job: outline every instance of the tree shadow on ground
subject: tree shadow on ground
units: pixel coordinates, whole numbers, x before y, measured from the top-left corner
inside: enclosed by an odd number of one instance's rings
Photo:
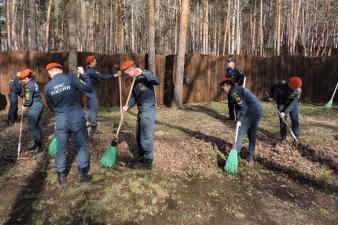
[[[45,185],[45,180],[47,176],[48,167],[49,163],[49,158],[47,152],[44,152],[42,157],[38,164],[38,165],[33,173],[27,180],[26,184],[17,195],[14,205],[11,208],[11,212],[9,216],[10,218],[3,225],[25,225],[29,223],[31,219],[31,215],[34,211],[33,207],[33,203],[38,200],[43,189]]]
[[[327,157],[328,156],[321,155],[317,153],[316,152],[316,151],[308,146],[301,144],[300,144],[297,149],[300,152],[301,156],[306,158],[311,161],[315,163],[319,163],[330,168],[337,176],[338,174],[338,165],[332,159]]]
[[[338,174],[338,165],[331,159],[326,156],[321,155],[317,154],[315,150],[314,150],[308,146],[302,145],[301,145],[296,149],[301,153],[302,157],[306,158],[311,161],[315,163],[319,163],[330,168],[332,170],[337,174]],[[204,106],[193,106],[188,109],[192,109],[196,111],[203,112],[212,117],[227,125],[232,125],[233,122],[225,120],[224,115],[214,110]],[[271,140],[276,140],[276,135],[275,135],[268,131],[262,128],[258,128],[258,132],[257,139],[270,143],[273,141]]]
[[[297,183],[303,185],[307,185],[321,191],[331,194],[336,193],[334,194],[338,194],[338,188],[336,185],[332,184],[329,183],[324,180],[319,180],[312,176],[307,174],[302,173],[295,169],[288,167],[283,166],[277,163],[267,159],[263,157],[257,157],[256,160],[257,161],[267,169],[268,169],[275,172],[287,175],[290,178]]]
[[[202,112],[215,119],[221,122],[226,125],[231,126],[233,126],[235,130],[236,123],[235,121],[229,120],[222,114],[216,111],[205,106],[198,105],[196,106],[192,106],[186,109],[188,110],[192,110],[198,112]],[[270,141],[276,139],[276,136],[268,131],[261,128],[258,128],[258,133],[257,138],[262,141],[272,142]]]
[[[328,182],[323,180],[319,180],[312,176],[307,174],[302,173],[295,169],[283,166],[277,163],[263,157],[257,159],[257,161],[268,170],[276,172],[287,175],[290,178],[296,182],[303,185],[308,185],[316,189],[330,194],[333,193],[338,193],[338,188],[336,185],[328,183]],[[224,140],[220,138],[209,135],[204,134],[199,131],[194,131],[187,128],[176,125],[170,124],[157,120],[156,119],[156,123],[162,125],[175,129],[182,131],[192,137],[196,138],[205,142],[208,142],[216,145],[218,149],[222,152],[224,152],[224,146],[231,147],[232,145],[231,143]],[[214,110],[210,109],[209,113]],[[269,131],[264,131],[267,132]]]

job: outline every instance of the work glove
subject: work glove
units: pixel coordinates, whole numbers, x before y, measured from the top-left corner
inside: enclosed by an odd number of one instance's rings
[[[285,117],[285,113],[284,112],[280,112],[280,117],[283,118]]]
[[[120,71],[119,71],[115,74],[114,75],[115,78],[121,76],[122,72]]]
[[[129,109],[129,107],[127,106],[123,106],[123,112],[127,112]]]
[[[238,120],[236,125],[239,127],[241,126],[241,122],[239,121]]]

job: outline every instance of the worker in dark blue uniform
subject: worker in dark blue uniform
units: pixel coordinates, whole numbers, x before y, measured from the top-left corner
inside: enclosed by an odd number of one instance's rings
[[[256,136],[257,131],[259,122],[263,115],[263,110],[261,104],[255,95],[245,88],[236,85],[232,79],[232,78],[227,77],[222,80],[220,84],[222,88],[232,99],[235,104],[236,110],[238,110],[237,121],[239,128],[237,141],[235,146],[239,154],[242,147],[242,143],[245,135],[247,135],[249,140],[249,145],[247,158],[246,158],[249,163],[249,165],[253,165],[254,157],[255,154]]]
[[[227,59],[228,65],[226,77],[228,77],[232,78],[232,79],[237,86],[243,86],[244,82],[245,76],[236,66],[236,60],[233,58]],[[233,102],[231,97],[228,94],[228,102],[229,116],[229,120],[236,120],[235,103],[236,102]]]
[[[44,107],[40,97],[39,89],[37,84],[34,78],[32,69],[26,69],[20,72],[20,78],[22,82],[23,86],[23,110],[28,107],[28,125],[29,131],[34,141],[34,145],[30,149],[32,154],[36,154],[42,151],[42,131],[40,125],[41,115]]]
[[[58,177],[58,182],[61,186],[65,186],[67,182],[65,171],[66,169],[66,158],[67,146],[71,132],[75,134],[75,138],[78,149],[78,168],[77,183],[80,184],[91,180],[92,176],[88,174],[90,165],[89,147],[88,138],[88,132],[85,123],[85,116],[81,106],[80,100],[79,91],[86,92],[92,91],[92,86],[88,77],[86,76],[81,77],[86,83],[82,83],[77,76],[64,74],[61,65],[57,63],[49,63],[46,67],[51,79],[45,87],[45,94],[48,107],[55,113],[56,121],[55,130],[57,143],[56,164],[56,170]]]
[[[8,113],[8,125],[11,126],[18,120],[18,96],[22,95],[22,86],[20,78],[20,72],[18,72],[17,71],[16,76],[12,81],[11,79],[10,85],[8,97],[9,97],[10,105]]]
[[[298,76],[294,76],[287,80],[281,81],[275,84],[270,87],[269,96],[269,100],[273,101],[275,99],[280,112],[280,116],[286,120],[289,113],[290,115],[292,127],[292,130],[297,139],[299,138],[299,130],[298,107],[298,102],[301,92],[302,82],[301,78],[297,77]],[[284,142],[286,141],[287,128],[286,125],[280,117],[280,127],[281,141]]]
[[[130,77],[135,77],[135,83],[132,91],[132,95],[128,105],[123,107],[124,113],[130,109],[137,104],[138,110],[137,122],[136,131],[136,136],[138,147],[138,157],[133,161],[136,163],[132,168],[139,170],[151,170],[153,162],[154,156],[154,148],[153,133],[156,117],[156,100],[154,90],[154,85],[160,85],[160,79],[149,71],[146,71],[136,67],[134,61],[125,61],[121,66],[120,70],[122,71]]]
[[[99,105],[97,97],[97,93],[99,85],[101,80],[107,80],[112,79],[119,76],[121,72],[119,72],[115,74],[102,74],[98,72],[97,73],[96,67],[97,63],[96,59],[94,55],[91,55],[86,58],[86,62],[87,66],[85,70],[85,72],[89,77],[91,82],[93,86],[93,90],[91,92],[87,92],[86,95],[87,96],[89,109],[86,114],[86,120],[90,122],[91,129],[91,133],[102,133],[98,130],[97,125],[97,117]]]

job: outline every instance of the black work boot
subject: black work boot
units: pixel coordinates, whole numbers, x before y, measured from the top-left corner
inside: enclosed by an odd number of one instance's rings
[[[144,160],[143,156],[140,156],[140,155],[136,157],[132,159],[131,159],[130,163],[134,164],[139,163],[140,163]]]
[[[57,180],[60,187],[65,187],[67,183],[67,180],[65,172],[57,172]]]
[[[78,167],[77,183],[78,185],[82,185],[81,184],[89,182],[91,179],[92,181],[92,175],[90,175],[88,174],[89,170],[89,167],[86,167],[81,169],[79,168]]]
[[[149,159],[144,159],[139,163],[135,164],[132,168],[136,170],[152,170],[152,168],[153,160]]]
[[[91,135],[96,134],[102,134],[102,132],[96,127],[91,127],[91,132],[90,133]]]
[[[39,153],[42,152],[43,148],[42,150],[42,143],[40,142],[35,142],[35,144],[29,149],[31,150],[30,153],[34,155]]]
[[[286,134],[282,134],[281,137],[280,141],[282,144],[286,144]]]
[[[253,167],[254,165],[254,155],[253,155],[249,153],[246,159],[247,163],[248,161],[248,166]]]

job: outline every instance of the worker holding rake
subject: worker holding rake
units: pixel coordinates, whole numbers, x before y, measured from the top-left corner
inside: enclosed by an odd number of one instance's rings
[[[233,149],[236,149],[238,155],[240,152],[242,147],[242,143],[245,135],[247,135],[249,139],[249,144],[248,153],[246,159],[249,163],[249,165],[253,165],[255,152],[256,139],[256,135],[258,127],[259,122],[263,115],[263,110],[258,98],[247,89],[236,85],[232,78],[226,76],[220,83],[222,88],[232,99],[235,104],[236,110],[238,110],[237,120],[238,132],[237,140],[235,142]]]
[[[34,145],[29,148],[32,154],[36,154],[42,151],[42,131],[40,125],[41,115],[44,107],[41,101],[38,85],[34,79],[33,72],[31,69],[26,69],[20,72],[20,78],[23,85],[23,105],[22,110],[28,107],[28,128],[31,135],[34,141]]]
[[[71,132],[74,133],[76,142],[78,149],[78,167],[77,184],[81,184],[91,180],[92,176],[88,174],[90,165],[88,133],[85,123],[85,116],[83,112],[78,91],[86,92],[90,92],[93,88],[88,77],[82,75],[83,69],[79,68],[78,75],[82,76],[83,84],[76,76],[64,74],[62,65],[55,63],[49,63],[46,67],[51,79],[45,87],[45,91],[46,101],[49,107],[55,114],[56,122],[55,129],[57,144],[57,150],[55,159],[55,163],[58,183],[61,187],[65,186],[67,182],[66,175],[66,158],[67,146]]]
[[[155,123],[156,117],[156,100],[154,90],[154,85],[159,85],[160,81],[159,77],[153,75],[150,71],[146,71],[136,67],[134,61],[127,61],[122,64],[120,69],[126,74],[130,77],[135,77],[135,83],[133,87],[132,94],[128,105],[123,107],[123,111],[126,112],[127,111],[137,104],[138,110],[137,122],[136,131],[136,136],[138,148],[138,155],[134,161],[133,169],[140,170],[151,170],[154,158],[153,154],[154,150],[153,135],[153,131]]]
[[[270,87],[269,96],[269,100],[272,101],[276,99],[277,106],[280,113],[280,126],[281,142],[285,143],[286,139],[287,129],[287,125],[285,122],[289,113],[290,115],[292,126],[292,131],[297,139],[299,139],[299,131],[298,108],[298,100],[300,96],[301,92],[302,82],[301,78],[297,76],[293,76],[288,80],[284,80],[279,82],[275,84]]]
[[[99,73],[96,69],[97,61],[95,55],[91,55],[86,58],[86,62],[87,66],[85,69],[85,73],[89,78],[93,86],[93,90],[91,92],[87,92],[86,95],[88,99],[89,110],[86,114],[86,120],[90,122],[91,129],[91,133],[93,134],[95,133],[100,134],[103,133],[99,131],[97,127],[98,102],[97,95],[97,91],[101,80],[107,80],[115,78],[119,76],[120,76],[120,72],[119,72],[115,74],[103,74]]]

